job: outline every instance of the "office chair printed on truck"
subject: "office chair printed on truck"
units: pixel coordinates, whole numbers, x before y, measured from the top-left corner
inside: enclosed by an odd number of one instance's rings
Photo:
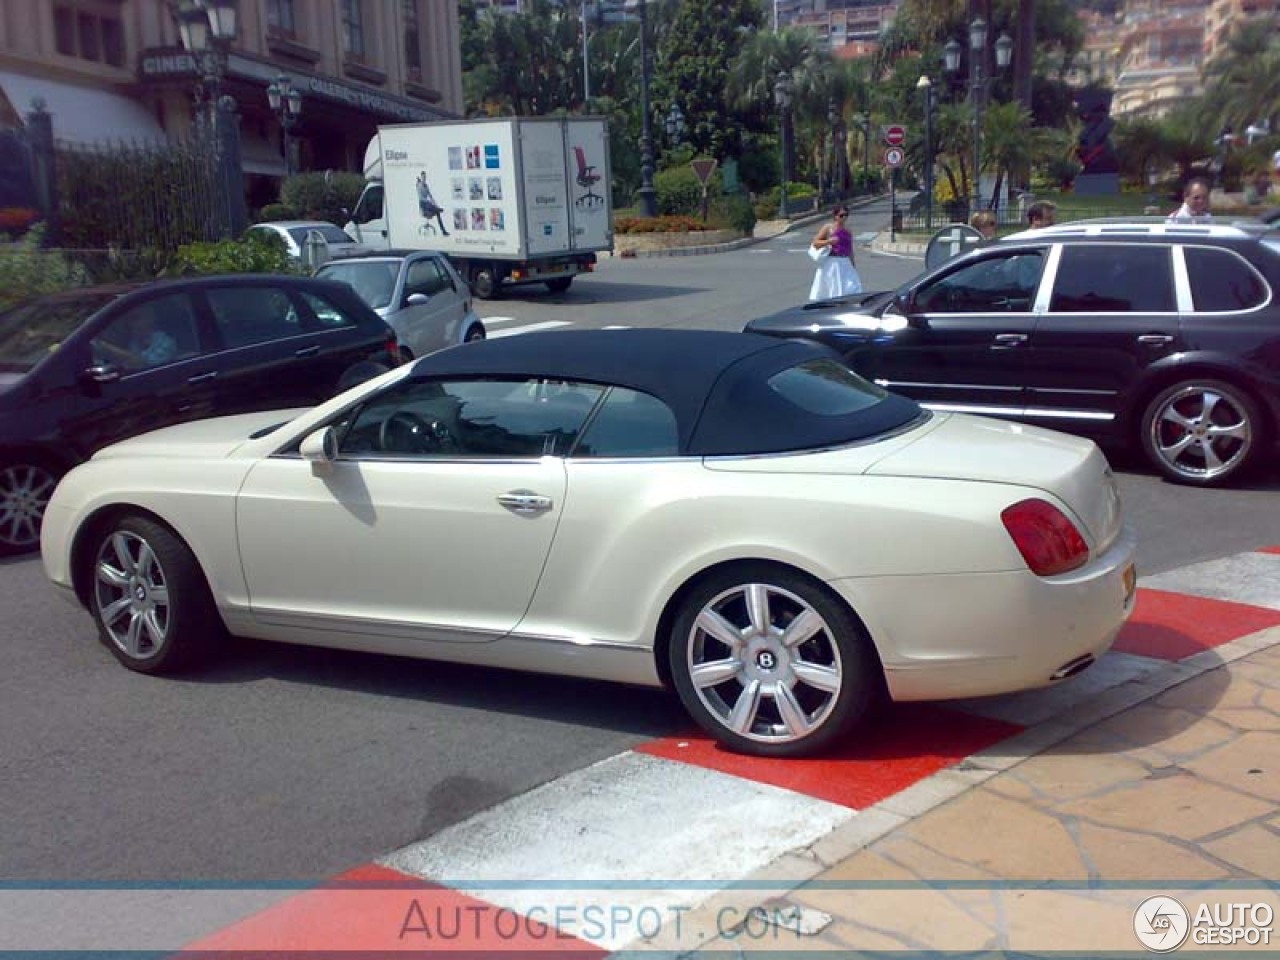
[[[603,177],[596,170],[595,166],[587,164],[585,153],[581,146],[573,146],[577,164],[576,183],[587,192],[574,200],[575,206],[595,207],[604,203],[604,197],[591,188]]]

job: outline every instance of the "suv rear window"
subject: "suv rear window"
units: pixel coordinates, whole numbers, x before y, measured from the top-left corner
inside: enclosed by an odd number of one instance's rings
[[[1225,312],[1245,310],[1261,305],[1267,299],[1267,289],[1262,279],[1254,269],[1238,255],[1230,251],[1216,248],[1186,246],[1184,253],[1191,286],[1194,310],[1198,312]]]
[[[1064,246],[1049,310],[1055,313],[1167,313],[1176,311],[1169,247],[1162,245],[1135,244],[1126,245],[1110,244],[1077,244]]]

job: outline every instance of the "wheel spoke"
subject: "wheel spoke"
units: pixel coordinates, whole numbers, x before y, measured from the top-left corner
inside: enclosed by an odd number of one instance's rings
[[[730,658],[700,664],[692,669],[690,675],[695,686],[703,689],[715,686],[725,681],[736,677],[741,673],[742,665],[738,659]]]
[[[1215,449],[1212,443],[1206,440],[1201,442],[1200,447],[1204,458],[1206,472],[1218,472],[1223,466],[1223,461],[1219,458]]]
[[[1206,421],[1211,420],[1213,411],[1218,403],[1223,399],[1220,394],[1212,392],[1206,392],[1201,396],[1202,406],[1199,420]]]
[[[1174,406],[1169,405],[1162,413],[1160,418],[1162,422],[1167,422],[1175,424],[1185,430],[1189,431],[1193,429],[1195,425],[1194,421],[1181,414]]]
[[[150,641],[151,647],[155,648],[160,646],[164,639],[164,630],[159,623],[156,610],[153,609],[148,611],[140,617]]]
[[[136,573],[136,566],[134,560],[129,551],[128,539],[124,533],[116,532],[111,539],[112,547],[119,562],[119,569],[123,570],[128,576]]]
[[[787,648],[794,648],[805,642],[826,629],[826,624],[814,610],[807,608],[788,625],[781,639]]]
[[[696,622],[696,627],[716,640],[728,647],[736,653],[741,647],[743,639],[740,630],[712,609],[707,608],[700,612]]]
[[[838,693],[841,686],[841,674],[837,668],[812,663],[805,661],[797,661],[792,664],[792,671],[798,679],[807,685],[831,694]]]
[[[100,582],[117,589],[124,590],[128,589],[128,576],[122,571],[110,566],[105,562],[100,562],[97,568],[97,577]]]
[[[142,653],[141,644],[141,636],[144,626],[144,616],[140,613],[133,610],[124,641],[125,650],[132,656],[140,657]]]
[[[167,607],[169,602],[167,588],[163,583],[149,587],[149,596],[153,603],[157,607]]]
[[[1169,460],[1177,460],[1185,450],[1197,441],[1193,434],[1187,433],[1171,444],[1166,445],[1161,444],[1159,448],[1161,453]]]
[[[769,589],[765,584],[749,584],[746,589],[746,603],[751,626],[757,634],[764,634],[771,625],[769,597]]]
[[[761,686],[759,680],[752,680],[744,687],[735,703],[727,721],[729,728],[740,734],[745,734],[749,732],[753,724],[758,710],[761,693]]]
[[[155,557],[149,544],[145,541],[140,541],[140,545],[136,567],[137,573],[149,585],[157,582],[155,576],[156,568]]]
[[[812,726],[806,713],[796,699],[790,686],[783,684],[777,684],[772,692],[781,719],[791,737],[798,737],[810,732]]]
[[[1242,441],[1249,439],[1249,430],[1247,422],[1241,421],[1236,423],[1227,425],[1211,425],[1207,430],[1208,435],[1213,439],[1234,439]]]
[[[130,608],[131,604],[131,598],[127,595],[118,599],[106,606],[101,608],[101,616],[103,623],[109,626],[113,625],[119,618],[122,613]]]

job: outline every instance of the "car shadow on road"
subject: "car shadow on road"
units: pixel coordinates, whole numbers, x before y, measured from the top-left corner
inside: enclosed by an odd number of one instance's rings
[[[711,287],[676,286],[658,282],[648,283],[638,277],[625,283],[606,281],[590,278],[561,293],[554,293],[544,289],[540,291],[537,287],[515,287],[501,299],[488,301],[496,312],[504,300],[527,301],[532,304],[549,304],[571,306],[587,306],[599,303],[613,303],[646,302],[670,299],[710,291]]]
[[[393,697],[558,722],[644,737],[666,735],[686,720],[676,696],[663,690],[596,681],[378,654],[234,638],[201,670],[180,676],[181,681],[199,684],[243,684],[265,679],[315,687],[328,687],[376,697]]]

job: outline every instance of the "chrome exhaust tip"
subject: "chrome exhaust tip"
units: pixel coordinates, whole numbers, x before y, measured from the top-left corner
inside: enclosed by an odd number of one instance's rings
[[[1066,663],[1050,675],[1050,680],[1054,682],[1070,678],[1082,672],[1095,663],[1095,657],[1091,654],[1087,654]]]

